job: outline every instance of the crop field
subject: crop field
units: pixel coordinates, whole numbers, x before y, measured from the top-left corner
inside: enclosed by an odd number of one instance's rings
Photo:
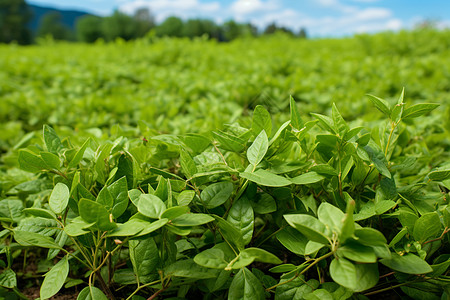
[[[253,299],[448,299],[450,295],[450,205],[450,32],[425,29],[334,39],[297,39],[281,34],[222,43],[201,38],[192,40],[148,37],[130,42],[83,44],[56,42],[44,38],[35,46],[0,45],[0,299]]]

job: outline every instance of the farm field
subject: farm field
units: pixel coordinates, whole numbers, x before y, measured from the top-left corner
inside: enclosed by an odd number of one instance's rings
[[[424,29],[335,39],[299,39],[278,35],[221,43],[201,38],[193,40],[149,37],[130,42],[83,44],[59,43],[43,39],[35,46],[0,45],[0,240],[0,299],[43,299],[73,295],[75,299],[377,299],[447,299],[450,295],[450,228],[450,32]]]

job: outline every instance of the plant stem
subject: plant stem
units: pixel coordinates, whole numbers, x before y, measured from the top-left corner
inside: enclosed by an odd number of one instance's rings
[[[423,245],[428,244],[426,243],[430,243],[443,239],[444,235],[450,231],[450,228],[448,227],[446,227],[440,237],[424,242]]]
[[[167,287],[163,287],[163,288],[159,290],[150,297],[146,299],[148,300],[152,300],[157,298],[156,297],[167,289]]]
[[[155,281],[142,285],[139,286],[133,293],[128,296],[129,297],[125,299],[127,300],[130,300],[137,292],[143,288],[153,285],[157,284],[161,282],[161,280],[156,280],[158,281]]]
[[[279,283],[273,286],[266,289],[266,291],[269,291],[280,286],[292,281],[299,276],[303,274],[312,267],[322,260],[325,259],[334,254],[334,252],[330,252],[326,254],[317,259],[313,260],[315,261],[313,262],[299,273],[297,274],[292,278],[286,281],[282,282]]]
[[[400,287],[406,285],[407,285],[411,282],[405,282],[400,284],[399,284],[382,289],[371,292],[364,294],[364,296],[368,296],[376,294],[383,292]]]

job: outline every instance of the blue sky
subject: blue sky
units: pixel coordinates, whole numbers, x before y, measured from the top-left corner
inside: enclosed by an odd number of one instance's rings
[[[221,0],[34,0],[28,2],[39,5],[49,5],[64,9],[79,9],[103,15],[108,15],[115,9],[132,14],[137,8],[148,7],[156,17],[159,22],[172,15],[178,16],[184,19],[197,17],[208,18],[220,23],[230,19],[245,22],[249,21],[261,28],[272,22],[298,30],[302,27],[306,28],[308,33],[313,36],[339,36],[365,32],[375,32],[385,30],[398,30],[404,28],[411,28],[422,20],[429,19],[437,21],[439,27],[450,27],[450,0],[308,0],[233,0],[229,1]]]

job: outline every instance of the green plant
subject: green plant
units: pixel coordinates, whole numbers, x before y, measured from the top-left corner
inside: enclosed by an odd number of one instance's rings
[[[372,127],[348,125],[333,103],[331,116],[312,114],[315,119],[305,123],[294,100],[290,98],[290,119],[274,131],[270,113],[263,106],[257,106],[253,113],[251,125],[247,128],[235,123],[211,134],[157,135],[147,139],[131,139],[124,137],[99,143],[89,138],[79,147],[74,147],[69,138],[61,139],[52,127],[44,126],[43,145],[37,144],[18,150],[18,163],[23,170],[37,174],[35,178],[15,188],[16,194],[0,201],[0,219],[5,229],[0,233],[3,243],[1,252],[7,258],[0,279],[0,285],[19,294],[13,260],[26,259],[29,251],[35,251],[42,260],[58,262],[46,273],[41,285],[41,300],[53,296],[64,286],[84,285],[77,299],[155,298],[159,295],[189,298],[200,295],[207,298],[250,299],[342,299],[367,296],[399,288],[409,296],[436,299],[450,295],[448,288],[450,208],[447,204],[449,165],[434,166],[422,141],[412,138],[411,120],[431,112],[439,105],[427,103],[404,107],[404,92],[393,105],[372,95],[371,102],[388,118],[386,125],[379,123]]]

